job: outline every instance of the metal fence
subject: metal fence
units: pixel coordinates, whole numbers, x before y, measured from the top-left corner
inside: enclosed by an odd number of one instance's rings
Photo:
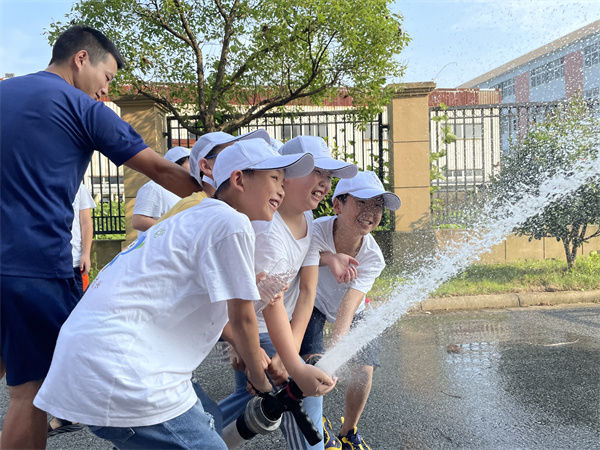
[[[98,206],[92,210],[92,217],[95,237],[101,237],[105,235],[123,234],[126,233],[124,204],[125,200],[124,193],[123,168],[115,165],[106,157],[95,150],[89,165],[84,178],[84,182]]]
[[[267,114],[240,129],[236,134],[249,132],[255,129],[264,128],[270,136],[283,142],[300,135],[320,136],[327,142],[335,158],[356,163],[362,170],[374,170],[386,185],[389,179],[388,133],[387,112],[380,114],[375,120],[359,127],[352,119],[352,110],[335,110],[328,111],[287,113],[279,114]],[[190,148],[198,137],[184,129],[172,116],[167,119],[167,136],[169,148],[178,145]]]
[[[432,191],[431,198],[433,226],[452,224],[459,225],[469,225],[477,219],[486,200],[485,192],[494,177],[500,172],[502,154],[509,151],[511,143],[517,142],[526,136],[532,125],[543,121],[552,115],[557,106],[566,102],[556,102],[457,106],[444,110],[438,107],[430,108],[430,119],[436,116],[447,116],[447,120],[436,121],[430,120],[430,141],[432,153],[445,150],[446,155],[432,162],[432,170],[439,169],[444,178],[431,182]],[[444,145],[442,128],[449,124],[451,132],[456,136],[456,142]],[[597,114],[600,113],[600,103],[588,102],[588,106]]]

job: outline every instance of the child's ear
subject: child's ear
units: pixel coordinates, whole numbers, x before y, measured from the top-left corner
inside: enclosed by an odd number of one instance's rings
[[[333,199],[333,209],[336,215],[338,215],[341,213],[342,207],[342,203],[337,197]]]
[[[199,168],[200,170],[203,174],[212,178],[212,169],[211,165],[206,158],[201,158],[198,162]]]
[[[239,192],[244,192],[245,188],[244,183],[244,175],[242,171],[240,170],[235,170],[230,176],[230,185],[236,190],[241,191]]]

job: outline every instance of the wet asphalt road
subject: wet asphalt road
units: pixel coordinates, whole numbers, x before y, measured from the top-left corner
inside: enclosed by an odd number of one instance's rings
[[[563,307],[545,307],[408,315],[384,334],[384,348],[380,357],[382,365],[375,373],[372,393],[360,424],[361,432],[373,450],[408,449],[600,449],[600,304]],[[218,357],[212,357],[197,370],[196,376],[204,381],[204,387],[218,401],[232,390],[233,378]],[[111,445],[85,431],[49,438],[48,449],[112,449]],[[343,391],[341,381],[335,391],[325,396],[325,413],[336,426],[342,413]],[[242,448],[261,450],[286,448],[278,431],[266,437],[257,437]],[[7,399],[6,385],[0,385],[0,408],[4,415]]]

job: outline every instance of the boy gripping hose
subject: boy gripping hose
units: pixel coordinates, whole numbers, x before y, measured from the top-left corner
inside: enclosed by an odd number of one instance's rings
[[[315,168],[309,175],[285,181],[286,197],[271,222],[253,222],[256,235],[256,266],[258,271],[282,270],[277,264],[282,261],[288,264],[293,276],[288,289],[284,294],[284,300],[267,306],[258,316],[261,345],[272,359],[268,372],[274,384],[279,385],[290,375],[306,395],[303,405],[317,427],[321,428],[322,414],[322,396],[332,389],[317,381],[323,375],[321,371],[309,365],[303,365],[299,353],[300,345],[313,308],[317,282],[319,258],[318,252],[309,253],[312,234],[312,212],[331,189],[331,177],[353,177],[357,172],[357,167],[353,164],[333,159],[327,146],[322,138],[310,136],[298,136],[285,144],[279,151],[285,155],[311,154],[314,158]],[[236,371],[236,387],[234,393],[220,402],[225,425],[236,419],[244,410],[246,404],[251,398],[245,390],[246,382],[243,372]],[[290,449],[323,448],[323,442],[312,448],[299,431],[290,413],[283,416],[282,431]]]
[[[110,441],[120,449],[162,448],[227,449],[213,425],[211,417],[206,414],[192,387],[191,374],[214,346],[227,320],[231,323],[238,350],[245,362],[248,377],[258,392],[271,391],[271,386],[264,372],[268,362],[259,346],[257,323],[252,300],[260,300],[254,268],[255,237],[250,220],[270,220],[284,197],[283,184],[284,176],[302,176],[312,171],[313,161],[309,155],[280,156],[263,141],[258,139],[238,143],[223,151],[213,169],[217,188],[215,196],[153,227],[103,269],[61,329],[50,371],[35,400],[36,406],[66,420],[87,424],[94,434]]]
[[[239,141],[259,138],[268,142],[269,138],[268,134],[264,129],[259,129],[236,137],[230,134],[223,132],[213,132],[200,136],[193,146],[189,158],[189,168],[191,176],[202,186],[202,191],[194,193],[187,197],[181,199],[169,210],[165,214],[161,216],[157,223],[162,221],[182,211],[198,204],[205,198],[213,196],[215,191],[213,176],[213,170],[217,156],[221,151]]]
[[[340,180],[334,193],[333,206],[336,216],[319,218],[314,221],[313,247],[321,252],[345,253],[358,261],[356,278],[352,282],[340,284],[327,266],[320,266],[315,306],[302,343],[301,353],[305,358],[324,353],[323,330],[325,320],[334,323],[332,337],[328,347],[333,347],[350,329],[353,324],[361,320],[365,296],[385,266],[383,255],[371,233],[380,223],[384,208],[394,211],[400,207],[401,201],[395,194],[385,191],[381,182],[374,172],[359,172],[355,178]],[[351,373],[346,391],[344,418],[337,441],[332,432],[330,422],[324,418],[326,449],[369,449],[358,432],[357,424],[369,396],[374,368],[379,365],[377,358],[381,344],[375,340],[354,357],[350,364]]]

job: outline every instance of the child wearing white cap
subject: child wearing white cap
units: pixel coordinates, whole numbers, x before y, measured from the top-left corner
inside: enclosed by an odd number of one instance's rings
[[[349,331],[350,327],[362,318],[365,296],[385,266],[384,258],[378,245],[370,233],[379,225],[385,208],[394,211],[400,207],[401,201],[394,193],[386,192],[375,172],[365,171],[353,178],[340,180],[333,195],[333,206],[336,216],[317,218],[314,223],[314,235],[311,250],[321,252],[345,253],[358,261],[356,278],[349,283],[340,284],[327,266],[319,267],[318,285],[314,309],[302,343],[301,353],[306,359],[324,352],[323,329],[326,320],[334,324],[330,348]],[[329,421],[324,418],[326,449],[369,449],[358,432],[357,425],[369,395],[374,367],[379,365],[377,358],[381,344],[377,341],[370,344],[355,357],[350,364],[351,374],[348,378],[344,416],[337,443]]]
[[[173,207],[181,198],[175,194],[165,189],[153,181],[149,181],[138,190],[135,201],[132,218],[132,227],[138,231],[138,236],[154,225],[159,218]],[[164,155],[164,159],[168,160],[177,164],[190,171],[189,161],[190,151],[188,148],[178,146],[172,148]]]
[[[190,173],[198,182],[202,188],[202,191],[196,192],[180,200],[165,213],[160,218],[157,223],[170,217],[182,211],[198,204],[205,198],[212,197],[215,191],[215,187],[212,173],[216,158],[221,151],[239,141],[259,138],[269,142],[269,137],[267,132],[263,129],[259,129],[236,137],[228,133],[222,132],[216,132],[208,133],[199,137],[192,147],[189,159],[190,169]]]
[[[255,262],[257,270],[267,272],[282,260],[291,268],[292,278],[282,301],[270,305],[257,315],[262,348],[273,358],[268,373],[276,385],[284,381],[289,374],[296,382],[307,397],[303,401],[303,406],[319,429],[322,424],[322,397],[327,391],[312,378],[298,373],[303,367],[306,372],[317,368],[303,365],[299,353],[303,335],[313,309],[317,280],[319,260],[318,252],[308,253],[312,237],[313,211],[331,189],[331,177],[353,177],[358,171],[354,164],[333,159],[325,142],[321,138],[310,136],[299,136],[285,143],[279,151],[283,156],[312,155],[315,162],[315,169],[307,176],[285,180],[286,197],[271,222],[253,222],[256,235],[256,247]],[[236,387],[234,393],[220,402],[225,426],[242,414],[250,397],[246,390],[246,380],[242,371],[236,371]],[[287,413],[283,415],[281,428],[290,449],[323,449],[323,442],[311,447],[299,430],[292,416]]]
[[[110,441],[120,449],[163,448],[227,449],[192,388],[191,375],[214,345],[227,321],[231,323],[238,350],[245,362],[248,377],[258,391],[266,392],[272,389],[264,371],[269,361],[259,347],[259,337],[253,302],[260,299],[254,267],[255,235],[250,220],[270,221],[284,196],[283,177],[303,176],[312,170],[313,162],[311,155],[280,156],[261,140],[248,140],[224,150],[214,167],[217,190],[215,196],[157,225],[135,241],[100,272],[78,305],[61,328],[50,370],[34,402],[37,407],[65,420],[87,424],[94,434]],[[326,383],[333,386],[333,381],[327,377]]]

